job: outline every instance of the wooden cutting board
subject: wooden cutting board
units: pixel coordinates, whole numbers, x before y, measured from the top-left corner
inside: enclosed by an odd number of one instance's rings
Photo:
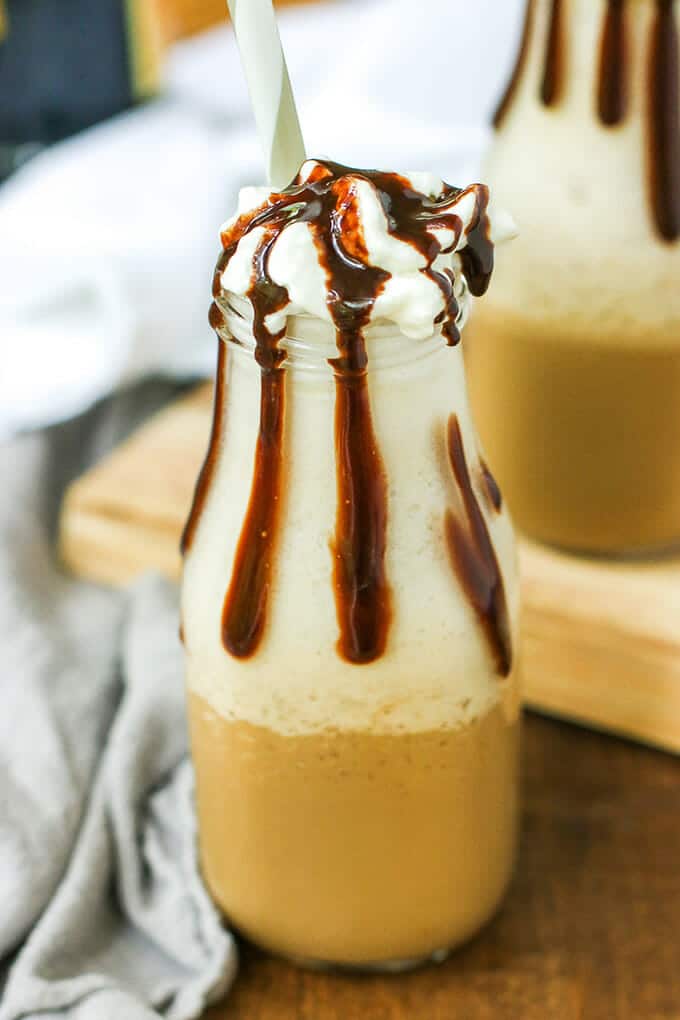
[[[524,541],[520,549],[523,592],[523,673],[526,704],[538,710],[680,752],[680,557],[657,561],[616,563],[565,556]],[[60,544],[63,561],[72,571],[94,580],[120,586],[147,569],[157,569],[176,579],[180,571],[178,542],[206,445],[210,422],[211,384],[206,384],[156,415],[115,451],[69,488],[62,509]]]

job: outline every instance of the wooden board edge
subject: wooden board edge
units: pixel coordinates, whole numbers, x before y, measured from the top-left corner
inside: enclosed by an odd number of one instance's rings
[[[111,586],[120,587],[130,583],[147,571],[159,571],[172,580],[178,580],[181,572],[181,560],[177,543],[168,539],[159,540],[155,527],[146,527],[113,518],[103,518],[99,513],[89,513],[87,509],[73,506],[62,518],[57,550],[59,561],[63,567],[86,580]],[[102,555],[105,548],[113,551],[106,556]]]
[[[661,655],[653,642],[641,642],[633,656],[624,645],[619,654],[620,670],[616,670],[616,658],[601,633],[595,643],[589,633],[572,624],[566,624],[558,644],[554,636],[554,622],[539,614],[525,614],[523,690],[523,703],[537,711],[675,753],[680,753],[680,658],[675,647]],[[555,654],[558,646],[562,655]]]

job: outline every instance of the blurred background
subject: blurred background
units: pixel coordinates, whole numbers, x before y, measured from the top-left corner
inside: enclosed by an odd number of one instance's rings
[[[233,210],[239,186],[263,181],[263,164],[224,0],[0,0],[0,332],[4,369],[0,376],[0,436],[69,418],[119,386],[152,373],[184,378],[209,372],[215,347],[206,318],[219,226]],[[309,154],[324,155],[355,165],[431,169],[455,183],[466,183],[477,174],[493,109],[510,72],[521,28],[522,0],[478,0],[473,16],[465,0],[430,0],[425,17],[404,0],[280,3],[281,30]]]

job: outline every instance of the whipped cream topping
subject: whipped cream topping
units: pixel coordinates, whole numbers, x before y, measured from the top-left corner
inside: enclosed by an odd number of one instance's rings
[[[439,326],[452,343],[457,339],[456,322],[464,316],[468,288],[474,293],[484,293],[493,265],[493,244],[514,235],[514,225],[507,215],[489,212],[487,187],[476,183],[464,189],[453,188],[431,173],[414,172],[404,175],[356,170],[310,159],[304,163],[296,180],[282,192],[271,194],[267,188],[246,187],[240,192],[237,214],[220,229],[224,251],[216,273],[215,294],[218,299],[234,295],[249,299],[264,266],[268,282],[282,289],[282,297],[264,318],[264,327],[273,335],[284,329],[288,316],[306,313],[338,325],[338,316],[357,309],[357,272],[371,271],[373,284],[363,296],[361,327],[376,319],[393,322],[408,338],[427,339]],[[353,274],[348,300],[339,290],[337,272],[333,273],[333,264]]]

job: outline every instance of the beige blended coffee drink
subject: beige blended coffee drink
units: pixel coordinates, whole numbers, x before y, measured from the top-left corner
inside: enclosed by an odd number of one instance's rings
[[[521,233],[516,245],[499,262],[491,296],[476,309],[465,341],[473,410],[484,443],[519,526],[537,539],[578,550],[621,552],[662,549],[680,542],[680,75],[678,65],[679,0],[533,0],[528,4],[524,38],[515,74],[496,118],[498,132],[485,172],[498,202],[511,203]]]
[[[509,881],[515,849],[517,812],[517,587],[512,529],[498,490],[480,454],[468,407],[459,338],[469,288],[479,295],[487,286],[494,259],[486,187],[454,189],[426,174],[399,176],[308,161],[290,187],[275,195],[249,188],[241,196],[241,214],[223,228],[211,320],[220,335],[213,436],[184,536],[183,620],[202,865],[207,884],[231,924],[264,947],[309,962],[391,967],[439,956],[477,930],[493,914]]]

